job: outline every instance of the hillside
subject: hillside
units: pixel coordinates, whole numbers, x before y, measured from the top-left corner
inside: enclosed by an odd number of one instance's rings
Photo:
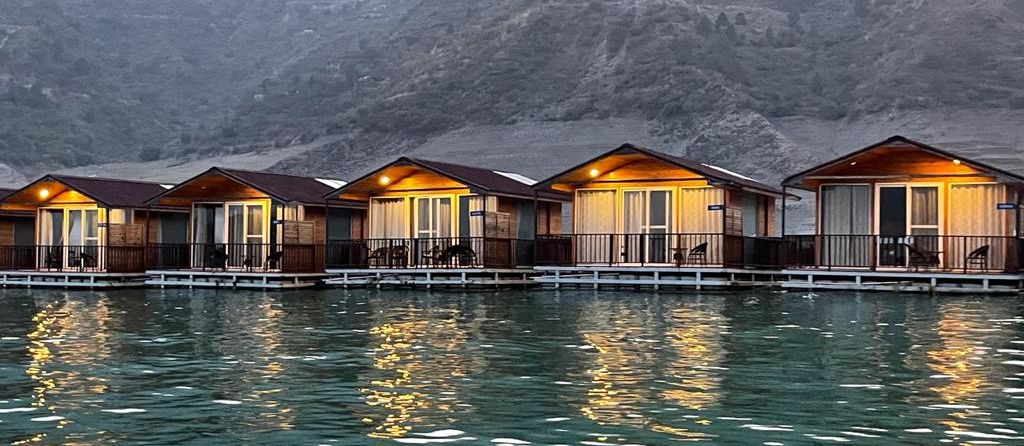
[[[160,2],[125,0],[17,0],[0,5],[0,27],[6,34],[0,51],[0,160],[31,176],[52,168],[168,158],[173,161],[138,164],[142,176],[150,168],[231,156],[274,160],[273,169],[349,178],[400,153],[481,161],[543,177],[554,166],[629,141],[657,146],[772,181],[795,169],[896,132],[978,148],[977,154],[1011,161],[1019,152],[1022,135],[1017,124],[1024,113],[1024,42],[1024,3],[1012,0],[965,2],[958,0],[643,0],[335,0],[287,2],[268,0],[171,0]],[[308,150],[289,150],[315,141],[329,141]],[[266,154],[285,151],[280,160]]]

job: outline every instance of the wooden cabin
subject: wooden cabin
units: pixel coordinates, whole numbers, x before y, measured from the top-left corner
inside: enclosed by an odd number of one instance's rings
[[[369,219],[364,238],[334,245],[331,265],[336,268],[463,268],[472,267],[511,268],[533,265],[533,239],[538,225],[545,228],[560,224],[549,217],[561,214],[561,202],[568,198],[560,193],[537,193],[531,188],[535,181],[518,174],[435,161],[410,158],[401,158],[332,192],[330,199],[367,203]]]
[[[1019,270],[1018,248],[1020,188],[1024,177],[902,136],[895,136],[786,178],[783,186],[816,193],[815,235],[787,235],[787,263],[793,267],[836,269],[978,271],[998,272]]]
[[[359,204],[335,203],[329,207],[324,195],[345,183],[339,181],[302,176],[214,167],[149,199],[150,205],[183,207],[191,211],[187,228],[187,242],[174,244],[158,244],[150,250],[150,270],[188,270],[305,273],[323,273],[323,241],[330,239],[348,239],[361,234],[365,211]]]
[[[538,233],[538,264],[557,266],[603,265],[746,266],[773,266],[776,244],[776,200],[782,196],[781,190],[718,167],[629,144],[625,144],[543,181],[534,186],[539,191],[550,191],[571,194],[573,198],[571,235],[564,235],[552,230]]]
[[[171,186],[148,182],[50,174],[0,199],[0,212],[6,220],[0,226],[0,237],[7,253],[0,256],[5,270],[67,271],[98,273],[140,273],[144,271],[144,248],[148,240],[183,240],[184,209],[172,207],[149,208],[145,200]]]

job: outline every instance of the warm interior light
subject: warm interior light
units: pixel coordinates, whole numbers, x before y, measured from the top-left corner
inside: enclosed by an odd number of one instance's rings
[[[850,163],[850,166],[853,166],[857,164],[857,163],[858,162],[854,161]]]
[[[386,185],[390,184],[391,180],[387,175],[380,177],[379,182],[382,185]]]
[[[599,176],[600,175],[600,171],[598,169],[594,168],[593,168],[589,170],[589,175],[591,178],[595,178]]]
[[[48,198],[50,194],[49,190],[44,188],[45,189],[41,189],[38,194],[40,198],[45,200],[46,199]]]
[[[954,159],[953,162],[956,165],[960,165],[962,164],[960,160],[958,159]]]

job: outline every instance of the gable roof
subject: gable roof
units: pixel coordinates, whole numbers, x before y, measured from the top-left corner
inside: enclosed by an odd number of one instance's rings
[[[44,182],[58,183],[68,188],[76,191],[90,198],[103,206],[114,208],[142,208],[147,207],[147,200],[152,196],[166,189],[159,183],[143,181],[93,177],[85,177],[57,174],[48,174],[24,187],[8,193],[1,199],[6,200],[27,189]]]
[[[764,183],[717,166],[703,163],[678,156],[626,143],[614,149],[599,155],[538,183],[534,187],[538,189],[547,189],[560,178],[603,158],[622,153],[638,153],[674,166],[687,170],[705,177],[709,182],[718,184],[735,186],[749,189],[769,195],[780,196],[784,194],[782,190]]]
[[[9,188],[0,188],[0,200],[4,199],[5,198],[12,193],[17,191],[17,189]]]
[[[185,186],[198,179],[211,174],[221,175],[232,180],[257,190],[279,201],[287,203],[296,203],[321,206],[325,204],[324,195],[333,189],[332,183],[338,184],[331,180],[321,180],[313,177],[276,173],[217,167],[213,167],[171,188],[149,197],[148,202],[154,203],[166,196],[171,195]]]
[[[854,158],[876,149],[896,143],[906,144],[933,155],[950,160],[954,160],[980,171],[986,172],[1011,179],[1016,182],[1024,182],[1024,176],[1010,171],[992,166],[985,163],[969,159],[947,150],[899,135],[895,135],[879,142],[810,168],[785,178],[782,183],[783,186],[801,188],[800,183],[801,179],[820,170],[845,163]]]
[[[497,171],[484,168],[416,158],[402,157],[397,160],[363,176],[348,185],[355,185],[373,176],[378,172],[393,166],[404,164],[415,166],[449,178],[465,185],[476,193],[487,193],[527,199],[539,198],[558,201],[568,201],[569,197],[562,193],[547,191],[539,193],[531,186],[535,181],[517,173]],[[334,197],[344,192],[347,185],[330,192],[327,196]]]

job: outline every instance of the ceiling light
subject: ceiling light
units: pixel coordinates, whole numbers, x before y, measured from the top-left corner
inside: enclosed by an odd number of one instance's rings
[[[50,194],[50,190],[43,188],[45,189],[41,189],[38,193],[39,197],[44,200],[48,198]]]
[[[595,178],[599,176],[600,175],[600,171],[598,169],[594,168],[593,168],[589,170],[589,175],[591,178]]]
[[[379,182],[381,185],[385,185],[385,186],[391,183],[391,180],[387,175],[380,177]]]

